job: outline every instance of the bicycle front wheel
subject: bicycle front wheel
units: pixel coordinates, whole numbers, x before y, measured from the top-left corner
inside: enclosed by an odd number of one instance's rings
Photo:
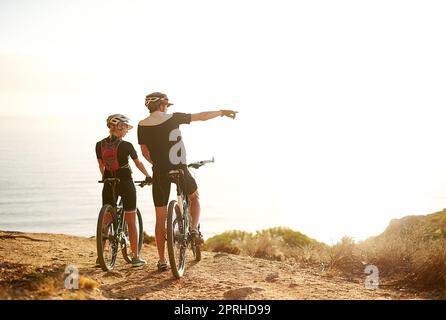
[[[172,200],[169,204],[168,208],[167,223],[167,245],[170,265],[173,274],[176,278],[180,278],[183,274],[185,269],[185,265],[187,244],[185,233],[184,220],[181,214],[180,209],[176,200]]]
[[[123,239],[122,248],[122,253],[124,258],[127,263],[131,263],[132,259],[133,253],[131,248],[127,222],[124,222],[124,229],[125,239]],[[136,217],[135,221],[137,234],[138,244],[138,257],[140,253],[143,245],[143,237],[144,239],[143,230],[143,225],[142,216],[139,210],[138,208],[136,212]]]
[[[110,271],[114,268],[116,261],[118,249],[118,241],[115,233],[116,227],[116,217],[114,209],[111,205],[105,204],[101,209],[98,218],[96,236],[97,247],[98,261],[101,267],[105,271]]]

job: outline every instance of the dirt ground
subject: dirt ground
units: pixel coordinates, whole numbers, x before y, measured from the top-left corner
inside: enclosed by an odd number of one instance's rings
[[[131,268],[120,255],[115,268],[112,272],[104,272],[99,268],[95,267],[96,251],[95,239],[57,234],[20,233],[0,231],[0,299],[156,299],[160,300],[177,299],[205,300],[212,299],[260,299],[264,300],[285,299],[429,299],[436,298],[425,292],[410,292],[392,287],[382,283],[379,289],[374,290],[366,289],[364,284],[365,274],[363,279],[347,279],[309,268],[301,268],[293,264],[221,253],[203,252],[202,260],[198,264],[189,257],[184,277],[178,280],[173,277],[170,271],[161,273],[156,270],[157,254],[154,245],[145,245],[141,254],[149,264],[138,268]],[[78,279],[79,289],[67,289],[72,283],[67,272],[70,267],[78,271]]]

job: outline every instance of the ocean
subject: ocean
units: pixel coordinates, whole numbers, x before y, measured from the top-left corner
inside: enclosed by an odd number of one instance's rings
[[[73,119],[55,118],[5,117],[0,119],[0,164],[1,168],[0,183],[0,230],[69,234],[83,236],[91,236],[95,234],[97,218],[101,205],[101,195],[102,185],[97,183],[100,178],[94,148],[96,142],[108,134],[103,119]],[[235,229],[252,231],[270,226],[272,222],[268,217],[272,211],[265,202],[247,201],[250,188],[260,198],[265,198],[266,190],[250,177],[248,170],[234,167],[226,171],[228,155],[218,158],[218,148],[211,142],[206,143],[201,137],[206,135],[191,133],[185,137],[189,161],[204,160],[216,156],[216,162],[205,166],[195,172],[199,188],[202,208],[201,219],[202,230],[206,238],[227,230]],[[151,187],[137,188],[138,207],[142,213],[145,231],[154,235],[155,215],[152,200]],[[142,157],[136,139],[136,130],[131,130],[125,139],[133,143],[141,159]],[[142,180],[143,176],[130,160],[135,180]],[[197,140],[195,149],[202,151],[194,153],[188,150],[194,148],[194,136]],[[151,166],[145,161],[146,168],[151,172]],[[171,190],[171,198],[175,198],[175,192]]]
[[[276,128],[273,133],[264,127],[262,119],[253,119],[251,115],[235,120],[220,119],[181,126],[189,162],[214,158],[215,162],[193,171],[198,184],[201,203],[201,226],[205,239],[228,230],[254,231],[279,226],[289,227],[320,241],[333,244],[346,235],[358,241],[382,233],[392,219],[411,214],[426,214],[444,209],[444,197],[437,197],[445,183],[440,176],[434,180],[428,178],[438,176],[434,165],[430,176],[426,170],[414,169],[412,175],[418,183],[408,184],[398,177],[404,173],[396,164],[392,166],[391,175],[379,173],[381,167],[366,166],[367,158],[351,158],[351,151],[335,152],[336,146],[345,146],[339,143],[333,145],[333,140],[308,139],[297,131],[303,128]],[[109,134],[104,118],[92,117],[86,118],[0,117],[0,230],[94,236],[96,228],[97,216],[100,210],[102,185],[96,182],[101,178],[95,154],[95,143]],[[137,203],[143,217],[144,230],[149,234],[154,235],[155,214],[150,187],[137,188]],[[137,141],[136,130],[132,129],[124,139],[132,143],[150,173],[150,164],[143,159]],[[143,180],[143,176],[130,160],[135,180]],[[436,183],[439,187],[435,194],[428,192]],[[370,184],[381,186],[371,192]],[[170,198],[175,199],[175,191],[172,187]],[[368,172],[365,167],[374,169]]]

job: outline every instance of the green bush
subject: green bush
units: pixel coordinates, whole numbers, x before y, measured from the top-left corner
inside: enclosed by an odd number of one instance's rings
[[[283,241],[284,244],[290,247],[295,248],[297,247],[302,248],[309,245],[315,244],[318,242],[312,239],[305,235],[299,232],[286,227],[276,227],[256,232],[256,237],[261,237],[268,236],[273,239],[277,239]]]
[[[301,233],[285,227],[275,227],[251,233],[240,231],[228,231],[208,239],[205,243],[205,250],[216,252],[223,252],[235,254],[242,254],[250,256],[272,260],[283,260],[295,256],[301,249],[316,245],[321,245],[321,244]]]
[[[244,241],[252,236],[250,233],[242,231],[232,230],[234,231],[227,231],[221,234],[216,235],[206,240],[204,246],[204,250],[216,252],[222,252],[234,254],[240,254],[241,250],[237,244]]]

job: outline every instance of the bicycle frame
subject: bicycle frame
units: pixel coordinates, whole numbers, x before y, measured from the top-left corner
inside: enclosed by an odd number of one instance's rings
[[[185,195],[181,188],[180,181],[180,177],[184,177],[184,173],[182,169],[179,169],[175,175],[175,179],[174,183],[176,184],[177,192],[177,203],[180,210],[181,216],[184,220],[185,224],[185,229],[183,233],[184,235],[184,242],[187,246],[188,242],[189,229],[191,222],[192,218],[190,214],[190,200],[186,194]],[[190,163],[187,167],[191,167],[197,169],[206,164],[215,162],[214,158],[211,160],[207,160],[199,161],[194,163]]]
[[[125,216],[125,211],[123,210],[123,206],[121,197],[117,195],[117,184],[121,181],[117,178],[112,178],[108,179],[104,179],[104,183],[110,183],[112,190],[112,197],[113,201],[112,206],[114,211],[114,215],[112,218],[116,222],[113,224],[115,227],[114,231],[116,235],[119,242],[122,242],[123,238],[126,242],[128,240],[123,231],[124,230]],[[122,212],[122,214],[118,213]]]
[[[181,188],[179,179],[180,179],[181,174],[185,174],[183,173],[176,175],[175,183],[177,191],[177,202],[180,212],[182,218],[183,218],[184,222],[183,243],[183,244],[187,245],[188,241],[188,234],[191,221],[190,210],[189,211],[190,202],[188,196],[184,194],[184,193]]]
[[[101,252],[101,264],[105,262],[107,265],[101,265],[104,271],[111,270],[115,263],[118,250],[120,245],[125,260],[129,263],[131,262],[130,254],[131,246],[126,221],[126,213],[123,207],[122,197],[117,192],[117,186],[120,182],[120,178],[107,178],[97,182],[107,184],[111,187],[112,200],[111,203],[104,204],[100,212],[101,219],[98,219],[97,234],[97,239],[101,239],[104,241],[101,228],[102,227],[111,225],[113,233],[112,235],[106,235],[112,250],[111,264],[107,264],[108,262],[103,261],[103,243],[101,248],[101,242],[97,242],[98,252]],[[143,234],[142,218],[138,208],[136,208],[136,217],[138,236],[137,255],[142,248]],[[142,187],[149,184],[143,181],[132,181]],[[106,217],[110,216],[110,222],[107,217],[107,224],[104,223]]]

